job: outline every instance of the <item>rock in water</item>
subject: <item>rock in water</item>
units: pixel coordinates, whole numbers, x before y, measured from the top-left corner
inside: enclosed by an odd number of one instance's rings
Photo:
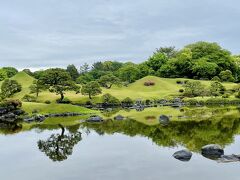
[[[224,153],[224,151],[221,147],[220,145],[214,144],[209,144],[211,145],[207,145],[203,147],[202,146],[201,152],[202,150],[202,155],[207,158],[212,159],[217,159],[221,157]]]
[[[87,122],[102,122],[103,120],[103,118],[99,116],[93,116],[89,118],[88,117]]]
[[[173,157],[181,161],[184,161],[185,162],[190,160],[192,156],[192,153],[190,151],[186,150],[182,150],[175,152],[173,155]]]
[[[169,123],[170,119],[169,117],[165,115],[161,115],[159,118],[160,123],[164,125],[167,125]]]
[[[222,163],[237,162],[239,162],[240,160],[240,156],[239,155],[235,155],[234,154],[230,155],[222,155],[221,158],[218,159],[217,162]]]
[[[114,120],[124,120],[124,116],[120,115],[118,115],[114,117]]]

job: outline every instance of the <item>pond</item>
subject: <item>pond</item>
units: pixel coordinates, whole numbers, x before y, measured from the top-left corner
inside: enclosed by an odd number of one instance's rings
[[[223,147],[226,155],[236,154],[240,154],[240,125],[239,110],[235,108],[223,108],[200,108],[178,109],[147,109],[141,112],[136,112],[132,109],[129,113],[122,110],[117,112],[129,117],[127,120],[118,121],[110,120],[100,123],[83,123],[71,124],[67,126],[39,123],[27,128],[23,125],[7,126],[1,128],[0,141],[1,146],[0,151],[0,161],[2,165],[0,172],[0,179],[7,180],[40,180],[44,179],[53,180],[76,180],[80,179],[87,180],[120,180],[124,179],[137,180],[148,180],[163,179],[172,180],[176,179],[183,180],[198,180],[213,179],[224,180],[228,179],[235,180],[239,179],[239,162],[222,163],[217,160],[208,159],[201,155],[201,147],[208,144],[218,144]],[[186,162],[179,161],[172,156],[177,150],[188,149],[193,153],[192,158]],[[160,124],[157,115],[163,113],[168,114],[172,113],[169,124]],[[115,114],[105,114],[105,117],[110,117]]]

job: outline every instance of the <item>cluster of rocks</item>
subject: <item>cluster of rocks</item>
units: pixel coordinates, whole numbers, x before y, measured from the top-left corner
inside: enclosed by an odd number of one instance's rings
[[[20,120],[21,119],[20,117],[23,113],[24,115],[24,111],[20,109],[18,109],[11,107],[0,107],[0,122],[12,123]]]
[[[70,112],[66,112],[64,113],[55,113],[43,115],[35,115],[31,117],[26,117],[22,120],[25,122],[43,122],[46,118],[53,117],[64,117],[77,116],[85,115],[82,113]]]
[[[91,123],[99,122],[103,122],[104,120],[101,116],[95,115],[90,117],[85,121],[88,122],[93,122]],[[120,121],[126,119],[125,117],[121,115],[118,115],[114,117],[114,120]]]
[[[235,162],[239,162],[240,160],[240,155],[234,155],[236,154],[228,155],[224,155],[224,150],[220,145],[214,144],[208,144],[210,145],[203,146],[201,149],[201,154],[205,157],[212,160],[216,160],[218,162],[222,163]],[[188,150],[182,150],[175,152],[173,155],[173,157],[181,161],[185,161],[185,162],[190,160],[192,156],[192,152],[191,152]]]
[[[180,98],[175,98],[171,100],[162,99],[157,102],[162,106],[169,106],[177,108],[177,107],[181,107],[185,105],[182,99]]]

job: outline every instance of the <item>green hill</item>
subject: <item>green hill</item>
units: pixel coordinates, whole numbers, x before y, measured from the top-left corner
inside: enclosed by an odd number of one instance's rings
[[[102,88],[102,94],[109,93],[114,96],[121,100],[127,97],[129,97],[135,100],[138,99],[155,99],[166,98],[180,95],[179,90],[183,87],[175,82],[178,80],[188,80],[190,79],[178,78],[162,78],[154,76],[148,76],[143,78],[131,84],[126,87],[124,86],[120,87],[114,86],[110,89]],[[21,99],[25,94],[29,94],[30,90],[29,91],[29,87],[35,79],[24,72],[20,72],[11,79],[13,79],[18,81],[22,86],[22,91],[13,97]],[[45,92],[41,92],[38,98],[38,102],[44,102],[47,100],[54,102],[60,96],[45,90]],[[66,92],[65,96],[74,102],[79,102],[83,103],[89,100],[87,96],[83,96],[74,92]],[[237,83],[222,83],[228,89],[234,87]],[[144,82],[148,81],[152,81],[156,84],[153,86],[144,86]],[[206,86],[210,86],[211,81],[205,81],[201,80],[201,83]],[[93,102],[100,102],[100,97],[103,95],[100,95],[93,98]]]
[[[18,73],[13,77],[11,79],[15,80],[22,85],[22,91],[16,94],[14,97],[17,98],[21,99],[23,96],[30,93],[29,87],[31,86],[34,80],[35,79],[24,72],[20,72]]]
[[[15,80],[22,85],[22,91],[14,95],[14,99],[15,98],[21,99],[25,94],[29,94],[30,93],[29,86],[31,86],[34,80],[35,79],[24,72],[20,72],[18,73],[13,77],[9,79],[11,79]],[[0,82],[0,87],[2,83],[3,82]]]

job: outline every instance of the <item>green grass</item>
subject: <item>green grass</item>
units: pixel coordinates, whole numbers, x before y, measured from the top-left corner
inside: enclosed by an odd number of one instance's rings
[[[20,72],[18,73],[13,77],[9,79],[15,80],[22,85],[22,91],[14,95],[14,98],[20,99],[25,95],[30,93],[30,89],[29,88],[32,84],[34,80],[35,79],[24,72]],[[0,82],[0,87],[2,83],[3,82]]]
[[[67,104],[51,104],[37,103],[27,102],[23,102],[23,107],[22,105],[23,110],[27,112],[28,113],[32,113],[32,111],[36,110],[40,113],[42,114],[57,113],[71,112],[86,113],[95,113],[98,111],[91,110],[83,107]]]
[[[94,103],[98,103],[101,102],[101,96],[104,94],[109,93],[114,96],[121,100],[127,97],[134,99],[132,100],[140,99],[144,100],[149,99],[151,100],[165,98],[169,98],[180,95],[179,90],[183,88],[183,87],[175,82],[178,80],[188,80],[190,79],[178,78],[161,78],[154,76],[147,76],[131,84],[127,87],[124,86],[120,87],[114,86],[110,89],[102,88],[102,94],[94,97],[91,101]],[[20,72],[12,78],[18,81],[23,87],[21,92],[16,94],[13,98],[21,99],[24,95],[30,93],[29,87],[32,83],[35,78],[31,77],[24,72]],[[55,94],[48,91],[44,91],[39,94],[37,101],[40,102],[44,102],[49,99],[54,105],[56,101],[60,96]],[[89,100],[89,98],[80,94],[76,94],[75,92],[66,92],[65,97],[69,98],[72,101],[76,103],[84,103]],[[236,83],[223,83],[226,89],[230,89],[237,85]],[[144,82],[151,81],[155,82],[155,86],[144,86]],[[201,83],[206,86],[210,86],[211,81],[205,81],[201,80]],[[234,99],[234,96],[230,97]],[[194,81],[199,81],[197,80],[191,80]],[[202,100],[207,99],[207,97]]]

